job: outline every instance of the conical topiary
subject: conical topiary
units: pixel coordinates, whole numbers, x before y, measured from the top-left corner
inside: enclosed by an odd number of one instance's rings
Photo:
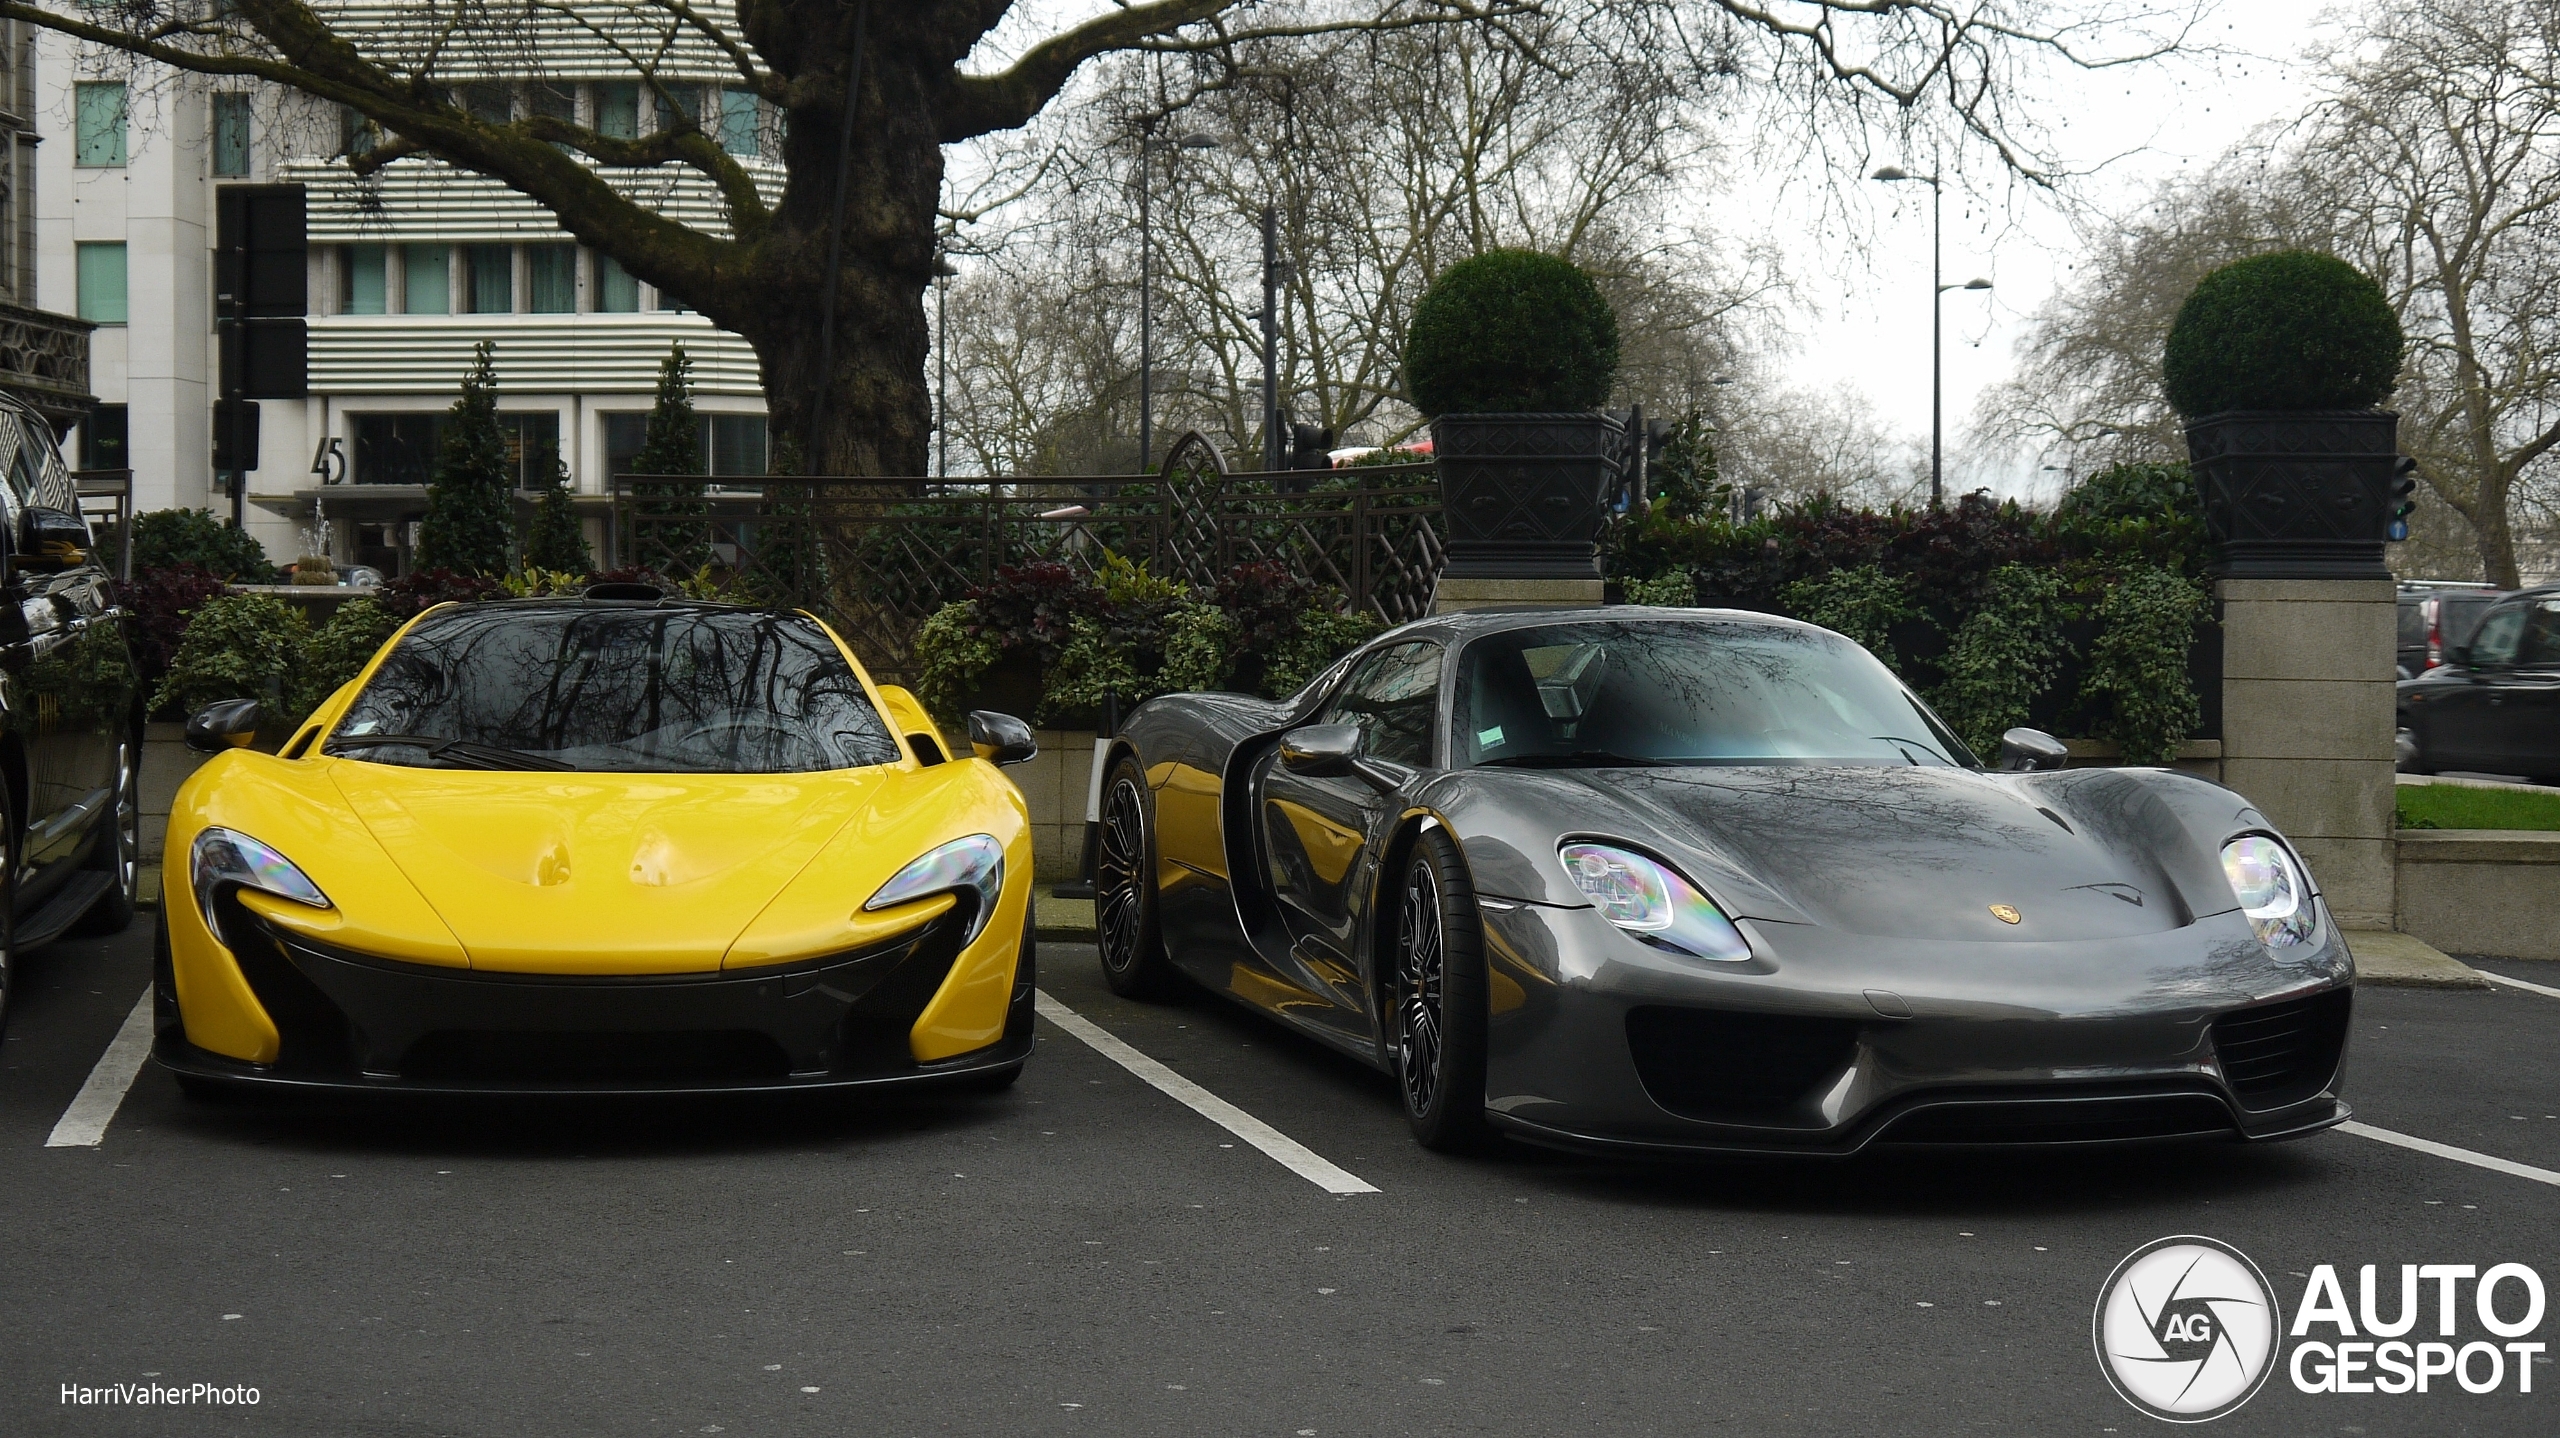
[[[647,422],[642,449],[630,464],[633,475],[673,477],[679,482],[640,485],[635,491],[641,523],[638,535],[641,565],[671,576],[689,577],[709,562],[711,538],[701,479],[705,469],[699,438],[700,423],[690,396],[690,359],[679,340],[662,363],[655,398]]]
[[[469,575],[497,575],[509,572],[512,543],[512,471],[506,439],[497,422],[494,342],[484,340],[476,347],[474,365],[462,382],[462,392],[449,414],[420,532],[416,564],[420,570],[445,569]]]
[[[592,562],[581,524],[572,507],[571,481],[564,465],[554,457],[551,477],[545,482],[525,542],[524,563],[534,569],[578,575],[591,571]]]

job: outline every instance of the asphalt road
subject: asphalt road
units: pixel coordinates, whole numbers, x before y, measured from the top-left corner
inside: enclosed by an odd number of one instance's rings
[[[2091,1353],[2091,1305],[2118,1260],[2154,1237],[2196,1232],[2238,1245],[2267,1273],[2290,1316],[2313,1264],[2369,1264],[2526,1262],[2560,1289],[2560,1187],[2340,1133],[2280,1147],[1652,1167],[1523,1152],[1455,1162],[1411,1145],[1384,1080],[1205,997],[1154,1008],[1112,999],[1083,947],[1043,946],[1047,994],[1380,1191],[1334,1197],[1048,1022],[1027,1077],[1007,1096],[870,1103],[483,1104],[203,1107],[146,1068],[98,1147],[46,1148],[46,1138],[146,986],[148,937],[132,932],[28,955],[0,1081],[0,1433],[329,1435],[1200,1434],[2130,1433],[2157,1426],[2110,1390]],[[2359,997],[2351,1095],[2365,1123],[2560,1170],[2559,1000],[2529,993],[2366,990]],[[2560,1373],[2544,1355],[2531,1393],[2470,1394],[2439,1377],[2427,1395],[2303,1395],[2279,1372],[2246,1408],[2208,1427],[2233,1434],[2549,1434],[2560,1430]],[[63,1384],[256,1385],[257,1407],[155,1409],[62,1403]],[[2536,1336],[2560,1348],[2560,1291]]]

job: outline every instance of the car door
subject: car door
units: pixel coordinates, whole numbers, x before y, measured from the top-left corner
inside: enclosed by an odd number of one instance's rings
[[[45,500],[50,435],[11,408],[0,408],[0,453],[5,455],[5,529],[9,551],[1,603],[16,609],[0,639],[0,666],[7,670],[7,723],[17,736],[25,759],[25,841],[20,862],[31,881],[19,890],[22,906],[43,897],[78,837],[82,783],[76,646],[85,626],[74,602],[54,595],[60,577],[50,556],[19,553],[29,510]]]
[[[2524,615],[2515,664],[2494,680],[2489,695],[2488,752],[2483,758],[2488,771],[2541,778],[2560,774],[2560,595],[2541,595],[2521,602]]]
[[[1367,919],[1365,896],[1374,881],[1377,840],[1397,815],[1392,788],[1435,762],[1442,647],[1435,642],[1420,641],[1386,647],[1362,659],[1340,691],[1308,722],[1352,725],[1361,733],[1360,772],[1323,778],[1293,773],[1275,761],[1262,768],[1256,800],[1269,882],[1290,945],[1283,977],[1329,1002],[1330,1011],[1299,1015],[1336,1027],[1367,1033],[1370,1004],[1359,969],[1358,925]]]
[[[2512,600],[2491,608],[2474,632],[2460,679],[2429,695],[2426,711],[2424,743],[2435,768],[2480,769],[2494,764],[2507,743],[2500,732],[2505,710],[2505,694],[2520,656],[2527,614],[2526,603]]]

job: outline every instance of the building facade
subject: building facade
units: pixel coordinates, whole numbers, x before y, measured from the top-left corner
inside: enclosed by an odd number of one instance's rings
[[[133,470],[136,510],[187,507],[233,513],[230,477],[248,421],[220,400],[242,394],[255,406],[255,445],[239,507],[246,525],[281,563],[301,553],[317,502],[325,507],[333,559],[395,575],[407,569],[444,418],[480,340],[494,341],[500,409],[524,485],[539,484],[556,462],[599,517],[608,481],[638,450],[660,363],[678,341],[688,351],[710,473],[762,475],[767,448],[758,363],[750,347],[568,237],[539,205],[493,181],[428,159],[402,158],[359,180],[344,161],[379,141],[360,117],[272,85],[178,74],[102,55],[48,32],[34,42],[35,165],[42,174],[32,226],[34,283],[44,305],[96,323],[91,352],[98,408],[79,428],[76,464]],[[613,48],[563,23],[557,32],[439,61],[456,99],[488,119],[555,113],[614,135],[647,135],[687,112],[778,196],[782,177],[772,115],[747,92],[723,88],[717,52],[670,54],[652,91]],[[716,190],[696,171],[608,171],[610,181],[656,210],[716,232],[724,225]],[[356,42],[400,33],[402,6],[350,3],[319,7]]]

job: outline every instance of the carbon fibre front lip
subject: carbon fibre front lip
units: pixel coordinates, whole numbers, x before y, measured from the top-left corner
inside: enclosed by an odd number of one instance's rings
[[[562,1097],[760,1095],[941,1087],[1019,1069],[1032,1053],[1033,1038],[1009,1036],[984,1050],[901,1072],[854,1075],[814,1075],[732,1081],[683,1080],[659,1082],[621,1081],[574,1083],[509,1081],[413,1080],[387,1076],[297,1073],[220,1058],[164,1033],[154,1044],[153,1061],[173,1074],[260,1090],[322,1094],[404,1094],[426,1096],[558,1096]]]

